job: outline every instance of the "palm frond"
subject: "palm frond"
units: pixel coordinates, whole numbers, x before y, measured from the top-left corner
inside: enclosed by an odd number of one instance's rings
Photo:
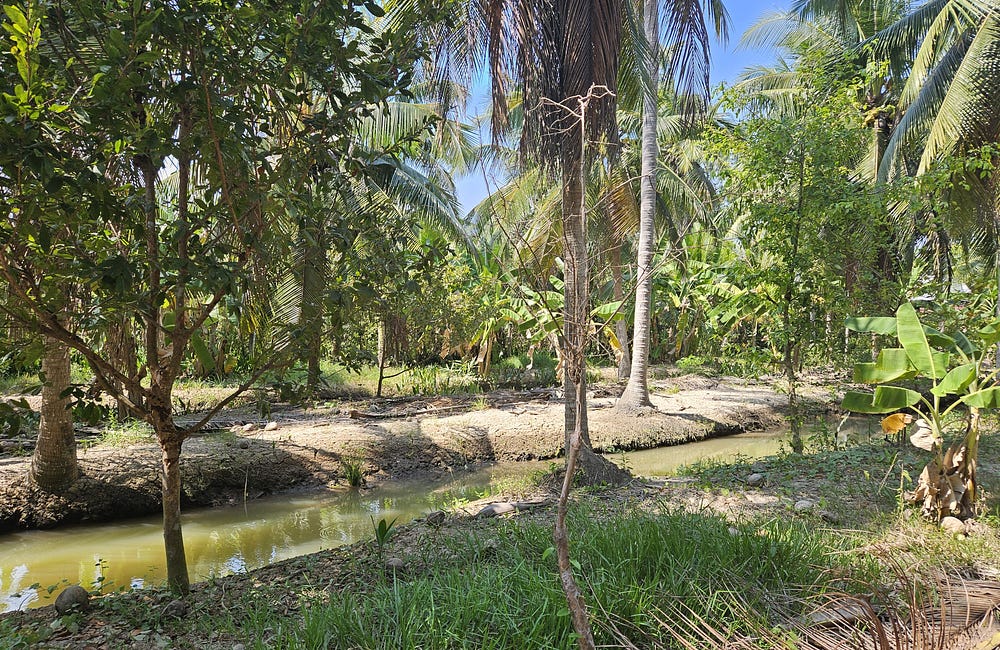
[[[919,174],[943,154],[953,151],[960,142],[972,144],[990,141],[996,137],[997,118],[996,110],[1000,97],[1000,21],[990,16],[979,28],[948,87],[927,136],[918,171]]]
[[[667,4],[661,37],[664,51],[668,56],[667,73],[674,81],[674,87],[679,95],[693,95],[706,97],[710,95],[710,36],[706,23],[706,11],[701,0],[676,0]],[[718,14],[716,3],[709,3],[709,19],[716,25],[723,28],[723,33],[728,34],[728,17],[724,9]]]

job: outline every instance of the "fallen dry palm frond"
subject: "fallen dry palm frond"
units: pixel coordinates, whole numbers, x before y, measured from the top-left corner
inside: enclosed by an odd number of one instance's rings
[[[658,641],[652,646],[698,650],[717,648],[732,650],[758,649],[819,650],[997,650],[1000,646],[1000,626],[994,617],[1000,602],[1000,582],[940,575],[930,585],[914,577],[898,574],[892,591],[877,591],[867,596],[833,592],[811,597],[784,597],[781,605],[766,615],[739,592],[727,592],[727,621],[707,620],[689,601],[679,600],[666,603],[654,617],[666,642]],[[622,621],[612,621],[610,627],[617,636],[622,637]]]

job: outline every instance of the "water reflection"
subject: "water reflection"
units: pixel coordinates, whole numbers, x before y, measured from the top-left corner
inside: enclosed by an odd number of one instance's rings
[[[549,463],[516,463],[482,470],[442,484],[399,482],[372,490],[265,498],[234,507],[185,512],[184,535],[190,573],[192,580],[245,571],[288,558],[373,537],[372,518],[403,522],[434,509],[485,496],[491,486],[538,471]],[[160,519],[156,517],[124,522],[73,527],[50,531],[25,531],[0,536],[0,611],[49,604],[58,590],[50,592],[49,587],[76,582],[88,588],[100,585],[106,590],[137,588],[162,582],[165,577]],[[707,459],[725,459],[740,455],[755,458],[777,453],[788,438],[787,431],[747,433],[683,445],[625,454],[625,463],[638,475],[661,475],[673,473],[681,465]],[[841,430],[856,439],[868,436],[868,420],[859,420],[860,424],[849,422]],[[837,422],[831,423],[826,433],[836,436]],[[612,460],[621,461],[621,455],[612,455]]]
[[[610,459],[619,464],[624,463],[634,474],[642,476],[659,476],[672,475],[682,466],[704,461],[724,461],[740,456],[752,459],[762,458],[788,450],[790,446],[790,433],[787,428],[767,431],[749,432],[675,446],[609,455]],[[815,443],[824,446],[856,444],[870,442],[876,428],[881,436],[876,419],[852,416],[841,420],[822,420],[805,427],[802,433],[806,440],[815,439]]]
[[[284,496],[261,499],[240,506],[185,512],[184,517],[184,536],[190,574],[193,580],[245,571],[284,559],[373,537],[372,518],[405,521],[454,501],[478,499],[489,491],[490,484],[514,474],[525,474],[535,468],[526,465],[503,469],[491,468],[442,484],[403,482],[370,490]],[[102,584],[104,589],[135,588],[164,581],[161,525],[157,516],[124,522],[70,527],[52,531],[26,531],[0,536],[0,611],[49,604],[57,590],[50,593],[48,587],[77,582],[89,588]]]

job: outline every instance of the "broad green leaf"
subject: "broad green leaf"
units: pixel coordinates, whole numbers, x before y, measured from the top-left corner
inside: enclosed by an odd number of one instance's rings
[[[215,361],[205,342],[198,332],[194,332],[190,339],[192,348],[199,361],[206,371],[210,372],[215,369]]]
[[[910,407],[916,404],[920,401],[920,393],[916,391],[899,387],[887,386],[880,386],[875,389],[873,400],[873,405],[876,407],[886,409],[880,412],[885,412]]]
[[[925,325],[923,325],[923,331],[930,345],[934,347],[949,349],[955,348],[957,345],[957,341],[952,337],[944,334],[938,330]]]
[[[592,318],[603,320],[606,320],[617,316],[621,316],[620,308],[624,301],[614,301],[600,305],[594,309],[591,313]]]
[[[940,365],[941,359],[930,346],[923,327],[911,303],[903,303],[898,309],[896,314],[897,328],[897,336],[900,343],[906,351],[911,364],[919,371],[929,377],[939,379],[946,374],[946,365]]]
[[[841,404],[842,409],[854,412],[863,413],[877,414],[890,412],[896,410],[894,407],[886,408],[874,405],[874,394],[847,391]]]
[[[852,317],[845,320],[845,327],[850,330],[862,333],[871,333],[895,336],[897,327],[896,319],[892,317]]]
[[[934,360],[936,370],[938,374],[936,379],[940,379],[947,374],[947,369],[950,364],[951,356],[949,352],[935,351],[931,354]]]
[[[916,372],[912,365],[910,364],[905,350],[901,348],[886,348],[881,350],[875,363],[859,363],[854,366],[854,382],[877,384],[915,376]]]
[[[978,350],[974,344],[961,332],[957,332],[951,336],[955,342],[955,346],[968,357],[974,357],[978,352]]]
[[[931,392],[936,396],[941,397],[951,394],[956,394],[964,392],[971,382],[976,378],[976,363],[969,363],[957,367],[948,372],[946,376],[937,385],[933,387]]]
[[[883,375],[875,362],[859,362],[854,365],[853,374],[853,382],[858,383],[877,384],[886,381],[891,381],[891,379],[886,379]]]
[[[982,339],[984,344],[988,346],[1000,342],[1000,320],[996,320],[980,329],[978,333]]]
[[[963,396],[960,401],[971,407],[986,408],[1000,408],[1000,386],[995,386]]]

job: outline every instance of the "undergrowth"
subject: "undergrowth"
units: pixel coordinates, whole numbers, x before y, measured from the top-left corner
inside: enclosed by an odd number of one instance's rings
[[[470,537],[464,551],[454,549],[413,577],[375,571],[366,590],[328,591],[317,597],[302,599],[298,616],[282,617],[263,599],[253,599],[238,618],[212,622],[255,648],[566,648],[574,645],[565,599],[560,589],[549,525],[512,522],[499,528],[500,543],[487,547]],[[733,524],[720,517],[682,512],[665,514],[633,513],[603,518],[577,510],[571,522],[574,551],[583,578],[599,643],[620,644],[622,633],[641,647],[669,642],[657,619],[665,601],[680,601],[709,620],[729,625],[735,631],[752,629],[751,622],[733,619],[724,594],[736,591],[762,621],[767,621],[776,604],[803,590],[813,593],[850,586],[834,577],[849,556],[828,553],[838,543],[795,522],[773,520]],[[448,547],[435,539],[434,548]],[[872,568],[861,565],[862,574]]]

